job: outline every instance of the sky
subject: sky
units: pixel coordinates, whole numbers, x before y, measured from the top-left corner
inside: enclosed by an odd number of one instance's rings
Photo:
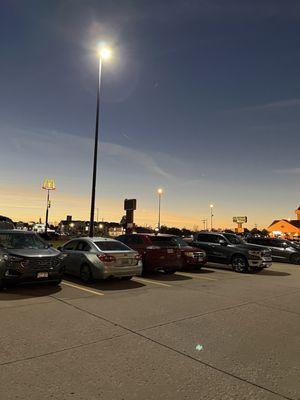
[[[248,216],[248,228],[268,226],[274,219],[295,217],[293,210],[300,205],[300,86],[299,71],[300,3],[295,1],[259,0],[175,0],[169,1],[111,0],[1,0],[0,8],[0,214],[23,221],[44,219],[46,194],[41,188],[44,177],[56,179],[57,190],[51,194],[50,222],[58,222],[70,214],[75,219],[89,219],[93,146],[95,122],[98,58],[96,49],[99,43],[110,44],[114,56],[102,66],[99,155],[96,205],[99,219],[118,222],[123,214],[124,198],[137,198],[136,224],[157,225],[157,187],[163,187],[162,210],[162,224],[181,227],[203,227],[202,220],[210,216],[209,204],[214,203],[214,227],[233,227],[232,216]]]

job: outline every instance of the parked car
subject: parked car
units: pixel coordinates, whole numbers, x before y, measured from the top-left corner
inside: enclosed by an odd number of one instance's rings
[[[272,254],[273,261],[286,262],[296,264],[300,264],[300,248],[299,244],[291,242],[293,241],[274,238],[258,237],[251,237],[247,239],[248,243],[260,245],[270,249]]]
[[[63,262],[63,267],[65,273],[79,277],[85,282],[89,282],[95,279],[105,279],[113,277],[117,277],[126,280],[130,280],[133,276],[137,276],[141,275],[142,269],[142,263],[140,254],[116,240],[108,238],[99,237],[91,238],[83,237],[70,240],[58,249],[66,256]]]
[[[15,228],[13,221],[10,218],[0,215],[0,230],[11,230]]]
[[[191,269],[195,268],[200,269],[206,262],[206,253],[198,248],[191,246],[186,240],[174,235],[166,234],[157,234],[154,240],[161,245],[175,247],[179,248],[181,252],[181,260],[183,269]]]
[[[47,282],[54,285],[58,285],[61,281],[62,277],[61,263],[64,256],[59,251],[52,248],[35,233],[15,230],[0,230],[0,289],[10,284],[26,283],[31,282]]]
[[[117,239],[131,248],[139,252],[143,261],[143,273],[152,272],[163,271],[171,275],[182,268],[182,260],[181,251],[179,247],[172,245],[167,241],[163,239],[163,235],[150,234],[146,233],[140,233],[138,234],[127,234],[119,236]]]
[[[233,270],[237,272],[259,271],[272,265],[271,251],[267,248],[260,246],[247,243],[237,235],[228,233],[222,233],[206,232],[197,234],[195,239],[192,243],[193,246],[199,247],[205,251],[207,255],[207,260],[212,262],[231,265]]]

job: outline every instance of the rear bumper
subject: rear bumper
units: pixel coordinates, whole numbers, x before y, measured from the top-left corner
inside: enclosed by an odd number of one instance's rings
[[[103,270],[103,271],[98,270],[100,271],[93,277],[96,279],[106,279],[112,277],[117,277],[117,278],[133,276],[141,276],[142,272],[142,265],[136,265],[138,266],[120,267],[108,267],[106,266]]]

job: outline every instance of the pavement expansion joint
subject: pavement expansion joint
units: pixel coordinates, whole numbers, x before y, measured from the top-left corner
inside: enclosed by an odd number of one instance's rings
[[[60,299],[56,299],[82,312],[92,315],[97,318],[105,321],[113,325],[121,328],[132,334],[144,339],[164,348],[176,353],[177,354],[194,361],[198,363],[221,373],[243,382],[270,393],[278,396],[284,399],[289,400],[296,400],[286,396],[254,382],[252,382],[244,378],[238,376],[228,371],[219,368],[213,365],[206,362],[200,360],[194,357],[176,349],[144,335],[140,331],[136,331],[125,326],[121,324],[111,321],[104,317],[90,312],[79,307],[73,304],[68,303]],[[238,307],[239,306],[234,306],[230,308]]]

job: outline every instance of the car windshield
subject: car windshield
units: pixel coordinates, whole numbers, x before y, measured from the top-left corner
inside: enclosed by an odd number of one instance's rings
[[[169,246],[178,247],[184,247],[189,245],[184,241],[184,240],[179,237],[158,236],[152,236],[150,239],[155,246],[165,247]]]
[[[300,250],[300,243],[298,243],[290,241],[285,241],[288,245],[298,250]]]
[[[130,248],[124,244],[120,242],[116,241],[98,241],[93,243],[102,251],[126,251],[130,250]]]
[[[34,234],[12,233],[0,233],[0,248],[13,249],[44,249],[49,247],[49,245],[41,239],[38,235]]]
[[[225,238],[232,244],[242,244],[244,243],[243,238],[242,240],[239,236],[232,234],[224,234]]]

